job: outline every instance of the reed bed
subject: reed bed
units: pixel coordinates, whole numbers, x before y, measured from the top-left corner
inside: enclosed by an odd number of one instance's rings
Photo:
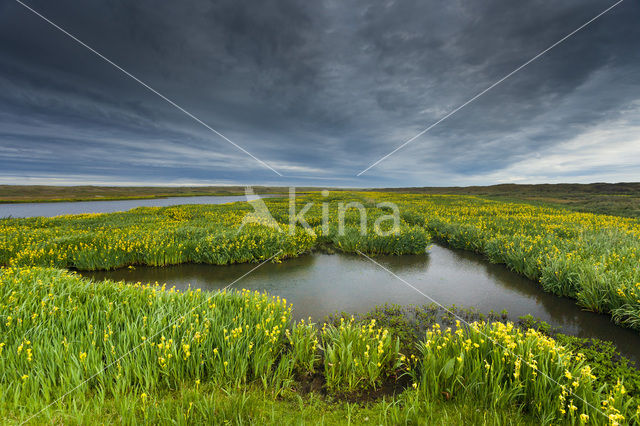
[[[68,392],[67,401],[57,402],[58,407],[66,406],[69,400],[88,404],[127,394],[149,394],[161,388],[176,389],[183,383],[213,382],[219,385],[240,385],[255,381],[277,393],[290,379],[293,363],[282,359],[286,344],[285,330],[289,327],[291,308],[285,300],[251,292],[205,293],[190,290],[183,293],[162,287],[108,282],[93,282],[67,272],[55,269],[25,267],[21,268],[3,268],[0,273],[0,297],[3,316],[0,326],[0,362],[1,400],[6,404],[27,410],[45,406]]]
[[[5,421],[23,421],[39,413],[38,422],[59,418],[60,413],[100,412],[101,407],[113,406],[115,401],[138,402],[130,408],[144,419],[151,412],[158,414],[157,403],[159,396],[185,388],[260,389],[268,400],[294,389],[297,375],[324,374],[327,392],[337,395],[374,391],[406,374],[414,381],[398,398],[406,409],[415,413],[439,401],[471,402],[487,409],[520,412],[546,423],[638,423],[639,402],[625,394],[623,382],[612,386],[600,382],[578,354],[572,353],[537,331],[516,329],[511,323],[477,323],[451,331],[435,326],[418,345],[418,356],[407,357],[400,353],[398,337],[373,321],[363,322],[347,319],[335,324],[291,323],[291,306],[283,299],[249,291],[210,293],[190,290],[185,292],[154,286],[92,281],[58,269],[34,267],[3,268],[0,273],[0,297],[3,316],[0,326],[0,411]],[[386,407],[392,415],[398,408]],[[156,409],[149,405],[155,399]]]
[[[455,332],[448,328],[444,330],[436,323],[426,336],[426,340],[419,344],[419,352],[412,375],[415,389],[428,400],[443,395],[446,399],[459,398],[478,401],[484,406],[503,408],[524,405],[544,424],[566,422],[572,424],[601,423],[618,424],[637,423],[640,419],[640,406],[637,400],[627,397],[623,382],[619,382],[612,387],[600,386],[590,366],[585,364],[582,354],[574,354],[558,344],[552,339],[533,329],[523,330],[514,327],[512,323],[495,322],[491,323],[475,322],[464,328],[458,321]]]

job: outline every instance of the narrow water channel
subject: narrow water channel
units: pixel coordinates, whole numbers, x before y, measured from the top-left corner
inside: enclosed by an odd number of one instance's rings
[[[503,265],[493,265],[477,254],[449,249],[434,245],[428,256],[389,256],[375,257],[378,262],[444,306],[473,307],[483,313],[506,310],[511,319],[530,314],[560,328],[563,333],[584,337],[593,337],[614,342],[622,353],[635,360],[640,360],[640,333],[616,326],[608,316],[582,311],[572,299],[562,298],[543,292],[539,285],[506,269]],[[288,260],[280,264],[265,264],[235,284],[235,288],[265,291],[285,298],[293,304],[294,318],[311,317],[315,320],[322,320],[325,315],[337,312],[364,313],[381,304],[388,303],[421,305],[431,303],[428,299],[365,258],[353,255],[316,254]],[[101,279],[166,283],[179,289],[196,288],[215,290],[223,288],[256,266],[252,264],[221,266],[194,264],[184,264],[170,267],[138,267],[133,270],[82,272],[85,276]]]
[[[243,196],[204,196],[182,197],[171,197],[147,199],[107,200],[62,202],[28,203],[14,203],[0,204],[0,218],[11,217],[15,218],[36,217],[52,217],[62,215],[67,215],[91,213],[110,213],[130,210],[139,207],[161,207],[190,204],[221,204],[242,201],[247,201],[247,197]],[[259,198],[265,198],[283,196],[278,194],[262,194],[258,196],[252,195],[248,199],[253,200]]]

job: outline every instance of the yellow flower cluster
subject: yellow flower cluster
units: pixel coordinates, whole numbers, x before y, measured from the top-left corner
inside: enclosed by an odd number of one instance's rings
[[[206,293],[199,291],[171,292],[157,286],[108,282],[94,283],[75,274],[56,269],[33,267],[11,267],[0,269],[0,303],[6,315],[0,325],[0,364],[4,367],[0,383],[22,383],[19,392],[13,386],[0,386],[0,398],[20,404],[42,391],[53,398],[75,387],[98,386],[111,396],[130,391],[129,383],[142,383],[149,390],[167,383],[178,383],[205,377],[222,382],[240,383],[260,377],[270,377],[283,353],[286,341],[285,330],[289,324],[292,306],[285,300],[257,292]],[[96,381],[84,383],[85,378],[96,373]],[[50,381],[50,377],[64,377],[63,382]],[[133,350],[137,353],[135,357],[121,357]]]
[[[455,333],[449,328],[443,331],[437,323],[427,332],[426,339],[421,345],[418,366],[412,372],[413,382],[421,384],[421,390],[431,396],[438,395],[442,389],[462,397],[475,389],[481,389],[482,394],[504,397],[506,386],[519,389],[518,393],[535,399],[527,402],[543,418],[565,418],[571,422],[587,423],[591,419],[603,420],[602,411],[614,425],[625,420],[624,411],[635,403],[625,395],[626,391],[622,383],[608,390],[599,383],[590,366],[586,365],[582,354],[574,354],[551,338],[533,329],[524,331],[509,323],[490,323],[476,322],[464,327],[458,321]],[[501,400],[494,403],[505,403]]]
[[[399,352],[399,341],[392,338],[387,329],[376,327],[376,322],[374,318],[367,324],[358,325],[353,316],[349,319],[341,318],[339,325],[324,324],[321,333],[321,347],[325,355],[324,359],[325,375],[329,389],[340,389],[351,391],[361,388],[376,388],[380,383],[381,378],[387,374],[400,368],[401,362],[401,356]]]

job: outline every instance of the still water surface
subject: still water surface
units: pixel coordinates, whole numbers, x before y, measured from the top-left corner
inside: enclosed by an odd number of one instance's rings
[[[507,310],[511,319],[530,314],[560,328],[562,332],[583,337],[593,337],[614,341],[622,352],[636,361],[640,360],[640,333],[617,326],[611,322],[608,316],[582,311],[572,299],[558,297],[542,291],[539,285],[510,271],[503,266],[491,264],[476,254],[449,249],[434,245],[428,256],[381,256],[375,260],[440,303],[447,306],[474,307],[481,312]],[[323,320],[324,316],[339,311],[364,313],[383,303],[427,305],[429,300],[365,258],[349,255],[315,254],[287,260],[280,264],[265,264],[238,282],[234,287],[265,291],[285,298],[293,304],[294,318],[305,318],[310,316],[316,320]],[[184,264],[170,267],[138,267],[134,270],[81,272],[86,276],[102,279],[164,283],[184,290],[188,287],[215,290],[223,288],[256,266],[252,264],[221,266],[194,264]]]
[[[50,217],[65,215],[91,213],[109,213],[129,210],[138,207],[161,207],[188,204],[220,204],[241,201],[247,201],[247,197],[243,196],[196,196],[192,197],[172,197],[152,199],[113,200],[95,201],[58,202],[40,203],[28,203],[0,204],[0,218],[9,217],[17,218],[43,216]],[[283,196],[275,194],[266,194],[258,196],[249,196],[249,200],[260,198]]]

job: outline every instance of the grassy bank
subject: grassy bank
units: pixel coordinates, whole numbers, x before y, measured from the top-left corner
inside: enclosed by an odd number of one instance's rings
[[[311,251],[318,244],[330,244],[343,251],[361,250],[370,253],[423,253],[430,236],[423,228],[402,223],[397,233],[382,238],[370,231],[364,236],[359,233],[359,216],[357,211],[349,210],[346,215],[345,235],[340,235],[336,218],[337,201],[333,201],[331,221],[327,232],[323,232],[321,217],[314,210],[307,219],[313,231],[308,232],[298,225],[290,228],[288,199],[269,204],[270,211],[279,223],[280,229],[253,223],[242,226],[242,219],[254,210],[246,202],[227,205],[189,205],[161,208],[138,208],[129,212],[110,214],[90,214],[50,218],[0,219],[0,265],[41,265],[89,270],[117,268],[134,264],[165,265],[190,262],[216,264],[222,264],[260,261],[275,256],[279,260]],[[389,213],[370,204],[367,211],[371,220]],[[298,202],[301,209],[305,200]],[[367,228],[372,232],[373,222]]]
[[[45,423],[60,424],[163,424],[188,425],[215,424],[298,425],[302,424],[337,425],[367,425],[428,424],[447,426],[454,424],[493,425],[537,425],[535,419],[517,410],[486,410],[467,404],[463,401],[444,401],[426,402],[417,406],[405,404],[403,399],[386,398],[366,404],[339,400],[332,400],[314,393],[303,395],[289,391],[277,398],[266,397],[261,389],[248,388],[242,389],[222,389],[210,384],[186,385],[176,391],[165,391],[146,397],[144,403],[135,396],[123,396],[117,399],[105,400],[103,405],[87,408],[79,408],[73,411],[49,411]]]
[[[181,424],[227,420],[234,422],[294,422],[298,415],[307,416],[312,422],[377,421],[383,423],[422,422],[425,416],[435,422],[575,423],[638,422],[638,400],[627,394],[622,383],[599,379],[581,354],[570,351],[539,331],[514,327],[512,323],[478,322],[451,330],[434,323],[410,355],[401,352],[402,341],[396,330],[371,320],[363,321],[348,318],[329,324],[291,323],[287,301],[261,294],[246,292],[207,293],[198,291],[178,292],[154,287],[107,282],[93,282],[54,268],[3,268],[0,274],[0,298],[4,317],[0,324],[1,415],[5,422],[23,421],[80,423],[94,421],[160,423],[172,418]],[[318,376],[322,384],[306,395],[303,384]]]
[[[488,186],[392,188],[376,190],[378,191],[411,194],[479,196],[483,198],[506,202],[515,202],[526,203],[538,206],[559,208],[582,212],[640,218],[640,183],[633,182],[629,183],[558,184],[504,184]]]

